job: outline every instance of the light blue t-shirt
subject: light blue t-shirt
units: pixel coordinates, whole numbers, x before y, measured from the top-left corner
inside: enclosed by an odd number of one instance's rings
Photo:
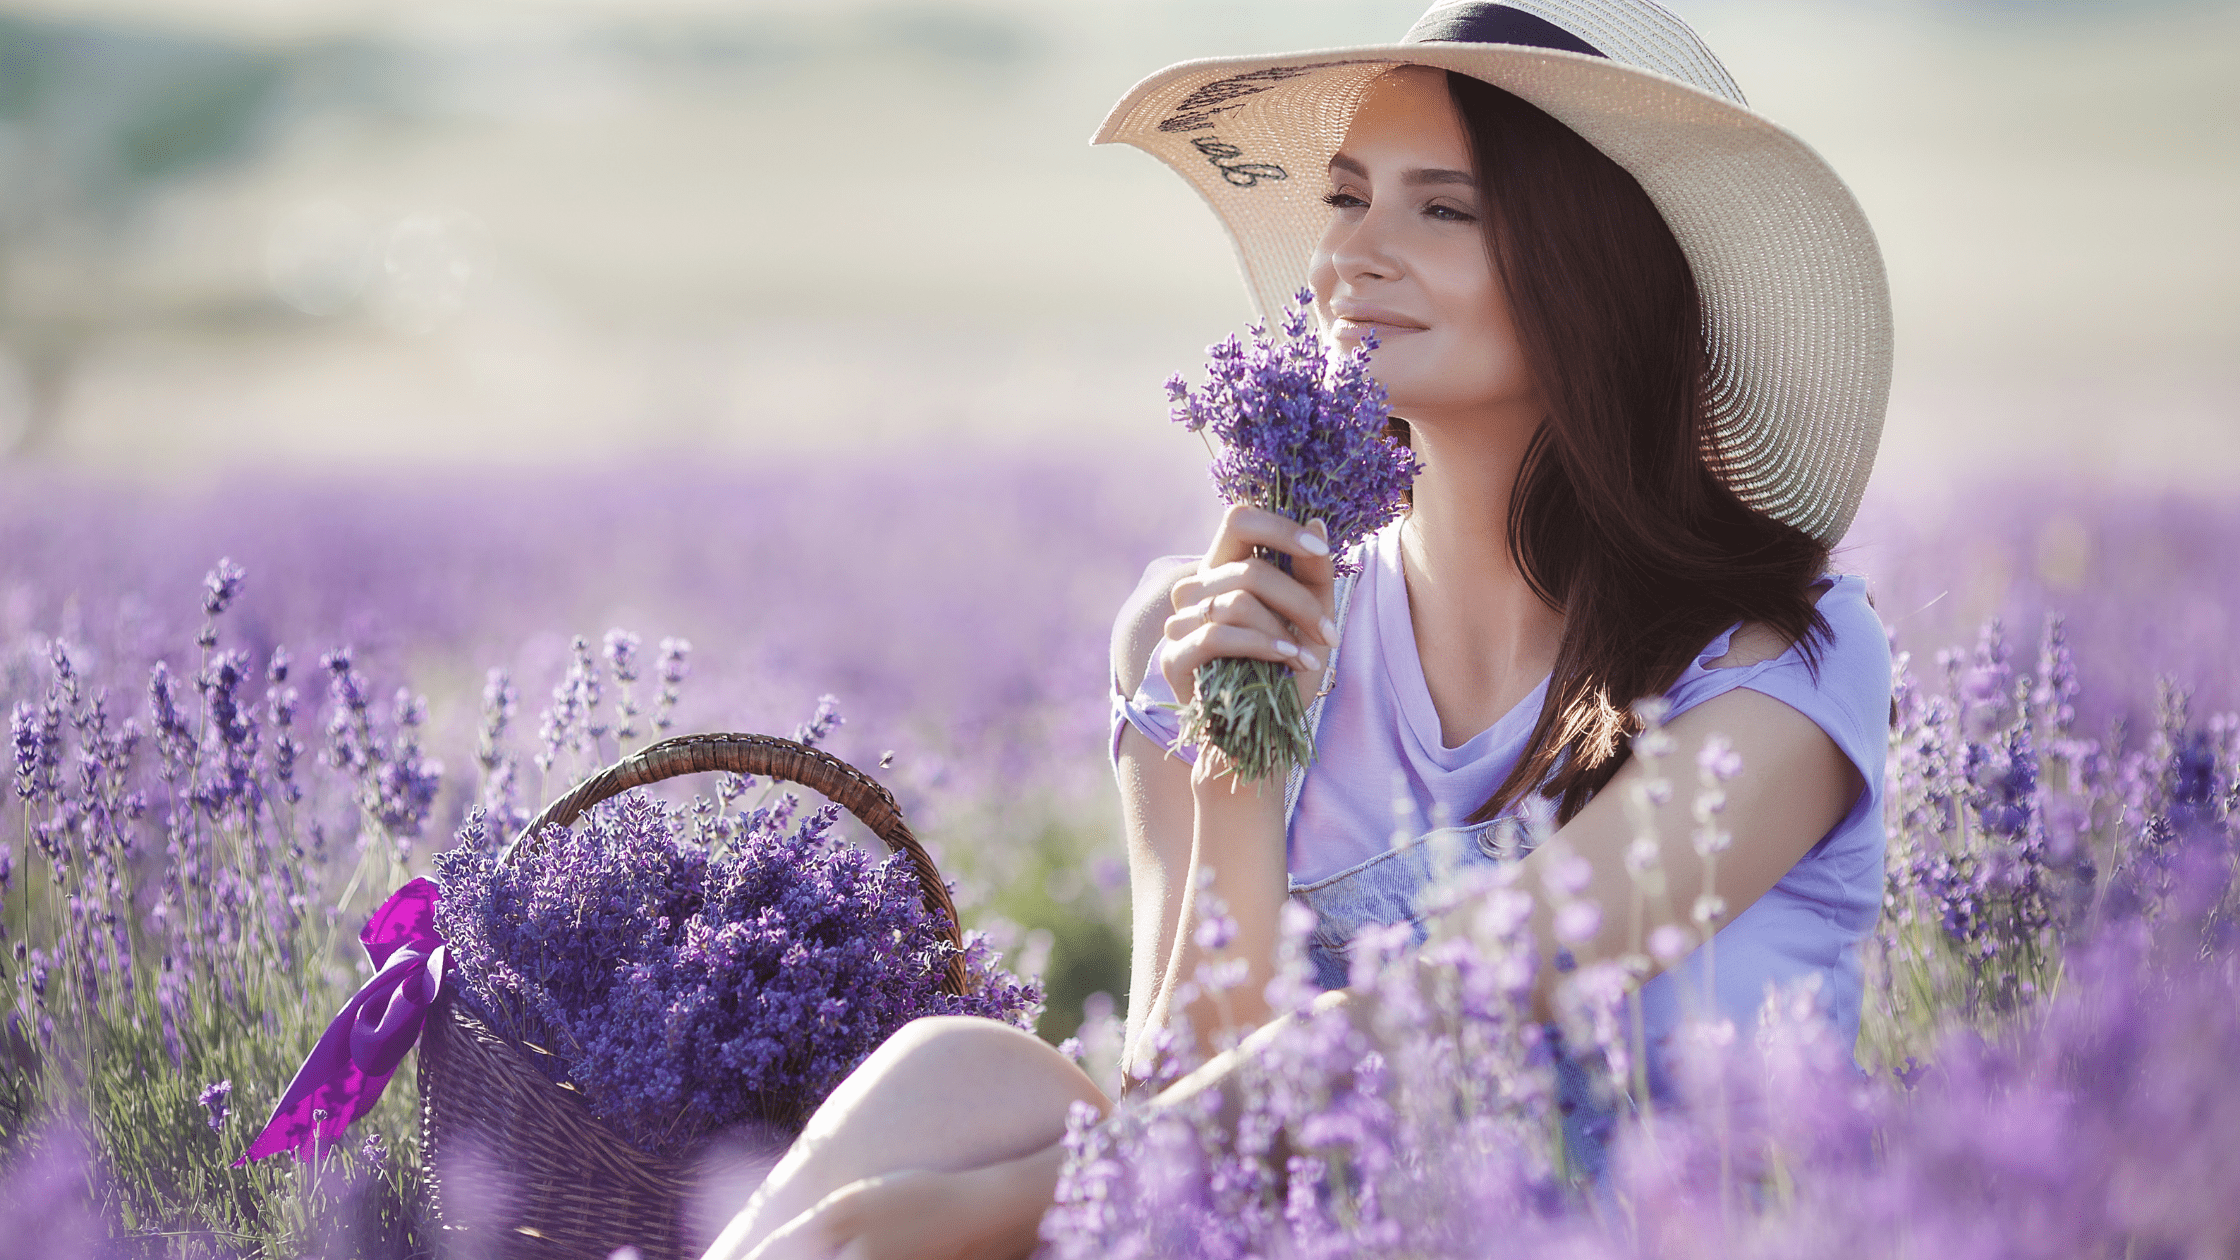
[[[1781,700],[1819,725],[1857,768],[1866,786],[1852,808],[1767,894],[1735,916],[1714,938],[1714,1009],[1744,1030],[1752,1026],[1770,983],[1785,988],[1818,975],[1820,1006],[1846,1047],[1856,1040],[1864,985],[1859,948],[1878,920],[1883,896],[1883,806],[1892,670],[1887,638],[1859,575],[1823,577],[1818,606],[1832,633],[1820,646],[1817,680],[1796,647],[1751,666],[1711,669],[1704,663],[1725,656],[1737,624],[1712,639],[1665,693],[1672,717],[1741,686]],[[1288,864],[1295,887],[1335,880],[1418,836],[1471,815],[1509,774],[1537,719],[1548,680],[1487,729],[1455,748],[1445,748],[1415,645],[1396,522],[1361,545],[1362,567],[1346,610],[1335,679],[1316,733],[1317,757],[1301,788],[1288,835]],[[1652,1045],[1661,1045],[1681,1023],[1684,994],[1703,994],[1707,959],[1701,948],[1642,988],[1644,1030]],[[1168,748],[1177,734],[1172,691],[1154,666],[1133,696],[1113,696],[1113,750],[1127,724]],[[1147,569],[1145,582],[1163,581],[1171,561]],[[1674,770],[1680,791],[1689,791],[1689,767]]]

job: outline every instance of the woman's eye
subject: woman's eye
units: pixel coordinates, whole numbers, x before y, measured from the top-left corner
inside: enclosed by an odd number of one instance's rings
[[[1424,212],[1427,216],[1444,221],[1459,222],[1476,222],[1476,215],[1456,207],[1435,203],[1426,207]]]
[[[1334,191],[1323,196],[1321,200],[1327,205],[1335,208],[1348,209],[1365,207],[1368,203],[1351,193],[1343,191]]]

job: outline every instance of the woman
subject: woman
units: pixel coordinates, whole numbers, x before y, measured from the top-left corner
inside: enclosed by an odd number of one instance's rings
[[[1377,333],[1372,365],[1425,468],[1404,517],[1361,546],[1358,578],[1340,583],[1321,530],[1241,507],[1227,513],[1202,559],[1152,567],[1115,627],[1116,761],[1130,841],[1136,913],[1129,1039],[1132,1072],[1199,963],[1198,889],[1219,895],[1250,973],[1219,1009],[1202,997],[1187,1013],[1207,1048],[1227,1019],[1259,1023],[1286,895],[1318,911],[1310,955],[1325,986],[1343,985],[1346,942],[1360,925],[1406,919],[1432,868],[1427,832],[1458,823],[1467,860],[1494,861],[1493,823],[1539,797],[1595,873],[1585,895],[1608,907],[1629,904],[1627,791],[1646,774],[1627,754],[1639,697],[1664,697],[1677,766],[1730,746],[1748,770],[1728,786],[1714,896],[1693,845],[1688,784],[1656,807],[1661,863],[1678,897],[1643,928],[1718,928],[1715,982],[1692,952],[1642,991],[1653,1068],[1691,992],[1734,1021],[1751,1019],[1768,985],[1812,984],[1836,1029],[1855,1037],[1861,985],[1855,949],[1880,907],[1882,758],[1889,693],[1887,646],[1859,579],[1824,572],[1870,468],[1888,374],[1888,315],[1878,256],[1851,197],[1810,151],[1753,113],[1687,27],[1646,1],[1436,5],[1399,46],[1174,67],[1131,92],[1100,135],[1150,148],[1196,182],[1231,228],[1264,310],[1275,310],[1304,269],[1326,327],[1343,343]],[[1108,1103],[1076,1069],[1025,1034],[970,1020],[907,1027],[837,1091],[711,1256],[1024,1255],[1055,1183],[1066,1108]],[[1226,775],[1218,753],[1173,748],[1171,708],[1203,663],[1222,656],[1285,661],[1317,709],[1317,764],[1283,790]],[[1582,963],[1627,952],[1633,925],[1616,915],[1569,951]],[[1596,1160],[1595,1116],[1579,1109],[1573,1143]],[[1533,922],[1544,959],[1559,951],[1545,906]],[[1544,965],[1533,998],[1544,1016],[1557,972]],[[1255,556],[1255,547],[1291,556],[1290,573]]]

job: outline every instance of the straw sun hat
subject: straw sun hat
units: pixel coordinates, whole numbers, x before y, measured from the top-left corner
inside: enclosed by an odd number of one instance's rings
[[[1689,260],[1706,308],[1712,404],[1712,464],[1745,502],[1832,545],[1844,535],[1856,511],[1879,441],[1891,369],[1891,317],[1885,276],[1875,239],[1855,198],[1820,156],[1786,130],[1749,108],[1730,76],[1690,27],[1650,0],[1439,0],[1398,43],[1179,63],[1142,81],[1112,109],[1093,142],[1131,144],[1166,162],[1202,193],[1232,236],[1253,297],[1264,316],[1279,312],[1305,281],[1309,255],[1326,222],[1324,174],[1370,81],[1396,64],[1415,64],[1464,73],[1513,93],[1568,126],[1633,175],[1660,211]]]

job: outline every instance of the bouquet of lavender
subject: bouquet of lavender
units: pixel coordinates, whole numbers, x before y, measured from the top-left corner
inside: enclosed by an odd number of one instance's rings
[[[546,1071],[585,1094],[595,1114],[641,1150],[674,1155],[718,1129],[745,1122],[794,1133],[835,1085],[906,1021],[928,1014],[976,1014],[1030,1028],[1042,1005],[1040,988],[1005,971],[980,933],[966,935],[967,993],[943,993],[939,984],[954,949],[900,856],[878,861],[830,835],[839,808],[826,804],[792,826],[796,797],[731,818],[715,809],[682,810],[631,792],[591,810],[577,826],[501,865],[472,821],[460,847],[436,860],[443,890],[436,917],[467,999],[502,1035],[552,1050]]]
[[[1301,523],[1321,518],[1342,570],[1347,549],[1400,514],[1419,466],[1414,454],[1385,437],[1389,411],[1384,389],[1368,374],[1374,334],[1334,362],[1314,323],[1311,291],[1301,290],[1282,319],[1282,339],[1269,337],[1262,322],[1249,326],[1249,347],[1233,335],[1210,348],[1206,383],[1194,391],[1179,374],[1167,383],[1173,418],[1195,433],[1209,431],[1221,443],[1210,472],[1222,501],[1268,508]],[[1289,666],[1254,659],[1222,659],[1199,669],[1195,698],[1182,709],[1181,743],[1217,747],[1248,780],[1276,776],[1313,759],[1313,741]],[[1289,570],[1289,556],[1275,556],[1276,562]]]

